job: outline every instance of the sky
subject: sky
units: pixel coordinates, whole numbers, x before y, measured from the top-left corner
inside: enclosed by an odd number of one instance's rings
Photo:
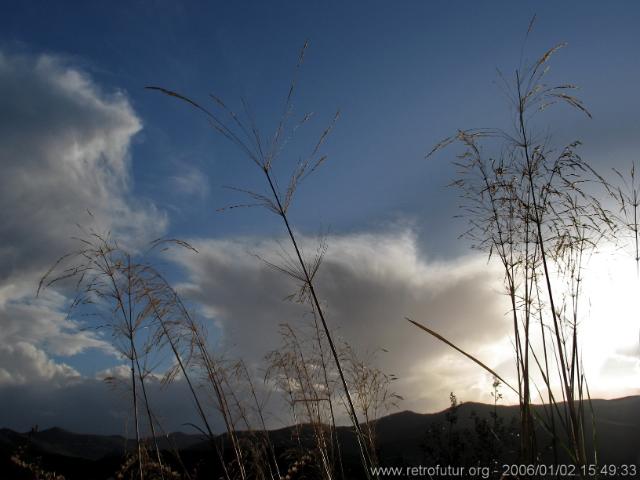
[[[123,366],[106,333],[66,315],[70,291],[52,289],[35,299],[38,279],[57,258],[74,248],[78,224],[110,232],[135,249],[160,236],[190,241],[200,253],[181,252],[162,260],[162,268],[210,325],[217,345],[258,366],[267,352],[278,347],[277,324],[300,321],[301,309],[282,300],[292,289],[291,282],[255,257],[276,258],[285,233],[277,218],[258,208],[217,210],[246,200],[226,186],[261,190],[260,174],[191,107],[143,87],[156,85],[179,91],[209,106],[211,92],[238,110],[244,98],[261,129],[273,129],[287,93],[301,46],[309,41],[294,103],[296,113],[314,112],[281,166],[281,174],[298,158],[296,148],[310,144],[340,110],[340,117],[323,148],[328,162],[302,185],[289,215],[308,251],[321,231],[327,235],[328,252],[318,278],[319,290],[339,335],[362,349],[385,348],[380,366],[400,377],[395,387],[407,400],[399,407],[424,412],[446,407],[450,390],[464,400],[490,401],[491,379],[474,365],[407,325],[404,316],[423,320],[509,374],[510,336],[499,270],[457,236],[465,230],[455,190],[446,187],[454,177],[453,150],[425,159],[434,144],[461,128],[510,126],[509,108],[496,82],[498,69],[510,76],[521,60],[531,60],[557,43],[568,42],[552,64],[552,79],[577,84],[593,120],[564,109],[550,112],[545,119],[557,144],[580,138],[583,156],[602,171],[628,168],[640,148],[640,64],[638,58],[640,7],[634,2],[321,2],[188,2],[162,1],[94,2],[1,1],[0,7],[0,283],[0,425],[25,430],[34,424],[101,433],[122,432],[126,417],[122,396],[100,380]],[[638,285],[633,262],[620,250],[594,259],[589,317],[601,319],[585,323],[585,349],[595,345],[587,360],[596,395],[610,397],[640,393],[634,290]],[[172,430],[193,416],[178,386],[156,396]],[[524,43],[528,24],[535,13],[535,28]]]

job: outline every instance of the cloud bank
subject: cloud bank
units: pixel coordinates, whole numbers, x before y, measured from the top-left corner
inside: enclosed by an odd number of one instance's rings
[[[75,355],[93,347],[110,351],[110,346],[96,333],[84,330],[65,315],[66,298],[61,294],[49,291],[43,298],[34,299],[39,278],[58,257],[74,248],[73,236],[79,234],[76,224],[114,232],[124,241],[132,244],[145,235],[159,234],[166,226],[166,218],[150,204],[134,197],[131,192],[130,163],[129,153],[132,139],[141,128],[141,122],[132,109],[125,95],[120,92],[106,93],[94,83],[90,76],[58,57],[50,55],[15,55],[0,51],[0,155],[2,170],[0,177],[0,267],[0,386],[49,381],[59,384],[64,379],[74,380],[79,375],[74,369],[49,357]]]
[[[339,336],[363,352],[378,348],[386,350],[380,358],[380,365],[386,372],[396,374],[400,379],[393,387],[408,400],[401,407],[425,411],[446,406],[450,389],[455,389],[462,398],[487,398],[491,382],[479,368],[405,321],[407,316],[425,323],[465,348],[482,355],[493,365],[503,363],[510,350],[508,341],[509,323],[505,315],[509,308],[500,294],[500,275],[481,258],[470,257],[452,261],[436,261],[423,257],[411,232],[387,234],[358,234],[328,237],[328,249],[317,276],[318,293],[326,307],[328,321]],[[182,293],[202,306],[202,311],[219,325],[224,346],[255,365],[262,365],[264,354],[279,347],[278,325],[286,322],[295,326],[303,323],[308,307],[283,300],[296,290],[295,282],[263,261],[281,263],[287,246],[276,241],[244,238],[231,240],[193,240],[199,254],[181,253],[178,260],[186,270],[189,282],[181,286]],[[310,254],[315,250],[313,239],[304,238],[302,244]]]

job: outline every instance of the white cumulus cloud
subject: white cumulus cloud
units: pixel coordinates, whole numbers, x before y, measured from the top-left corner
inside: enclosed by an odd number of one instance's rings
[[[84,330],[80,324],[66,317],[65,308],[68,298],[50,291],[42,298],[34,299],[39,278],[56,259],[76,246],[71,237],[79,234],[76,224],[114,232],[124,242],[133,245],[146,235],[158,235],[166,228],[166,217],[149,203],[132,195],[129,151],[132,138],[141,128],[141,122],[122,92],[105,92],[84,72],[58,57],[51,55],[17,55],[0,51],[0,169],[0,293],[0,328],[1,364],[0,383],[26,383],[37,380],[73,377],[77,374],[68,366],[54,362],[49,355],[70,356],[92,347],[110,351],[109,345],[95,332]]]

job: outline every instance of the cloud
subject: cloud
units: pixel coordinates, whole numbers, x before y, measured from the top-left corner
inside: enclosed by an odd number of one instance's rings
[[[136,238],[149,229],[153,231],[164,228],[167,220],[150,205],[130,196],[129,151],[131,139],[141,128],[141,124],[124,95],[119,92],[108,94],[102,92],[87,75],[52,56],[10,56],[0,52],[0,87],[4,93],[0,101],[3,114],[0,124],[0,155],[4,172],[0,180],[0,201],[10,207],[0,210],[0,233],[5,249],[1,272],[3,279],[16,272],[39,269],[42,263],[49,263],[52,255],[64,252],[69,245],[74,224],[86,222],[87,210],[92,212],[95,224],[130,238]]]
[[[386,234],[355,234],[329,237],[327,252],[317,277],[318,290],[326,309],[328,322],[338,335],[362,351],[383,347],[386,351],[380,359],[380,366],[387,372],[396,374],[401,378],[394,388],[409,401],[401,407],[425,411],[446,406],[450,389],[455,389],[462,398],[488,397],[491,381],[476,365],[451,353],[448,348],[404,320],[406,315],[428,325],[468,350],[480,354],[492,366],[503,362],[510,355],[508,309],[503,297],[497,293],[501,288],[499,272],[488,266],[484,258],[468,257],[453,261],[436,261],[422,256],[411,232]],[[263,355],[279,346],[278,325],[285,322],[300,326],[308,307],[282,300],[297,289],[291,278],[271,268],[257,257],[278,263],[285,248],[280,242],[245,238],[229,240],[192,240],[200,254],[181,253],[176,259],[186,270],[189,282],[180,287],[184,295],[201,305],[204,313],[221,328],[221,344],[254,365],[263,365]],[[313,239],[305,238],[301,242],[306,251],[314,253]]]
[[[94,332],[83,330],[82,325],[67,318],[64,312],[68,298],[50,291],[43,298],[34,299],[38,279],[57,258],[77,246],[71,237],[79,234],[76,224],[111,232],[131,247],[148,235],[159,235],[166,227],[166,217],[149,203],[132,195],[129,152],[132,139],[142,125],[123,92],[105,92],[84,72],[54,55],[15,55],[0,51],[0,134],[0,204],[4,206],[0,211],[0,343],[3,365],[10,365],[0,377],[0,384],[62,379],[78,376],[70,367],[54,362],[48,355],[71,356],[92,347],[110,351],[108,343]]]
[[[20,384],[40,382],[46,382],[55,385],[61,382],[66,383],[70,380],[76,379],[80,376],[77,371],[65,364],[57,364],[48,358],[45,352],[26,342],[18,342],[14,344],[0,344],[0,384]]]
[[[47,291],[47,295],[37,300],[31,298],[28,293],[14,300],[9,297],[4,300],[0,299],[0,319],[2,319],[2,330],[0,330],[0,344],[12,344],[18,342],[28,342],[46,346],[47,351],[53,354],[61,356],[71,356],[81,352],[88,348],[99,348],[108,352],[112,351],[111,347],[98,337],[91,331],[81,329],[81,325],[67,316],[64,312],[66,297]]]
[[[446,407],[451,389],[462,399],[489,399],[492,379],[475,365],[406,322],[405,315],[424,322],[455,342],[484,358],[491,365],[508,369],[510,323],[505,317],[508,307],[496,292],[501,286],[500,275],[481,258],[469,257],[453,261],[435,261],[422,255],[412,232],[337,235],[327,238],[328,249],[318,274],[318,290],[327,313],[327,319],[337,338],[346,340],[361,352],[370,352],[377,347],[386,349],[378,357],[379,367],[401,378],[393,388],[407,399],[399,407],[427,411]],[[208,329],[217,336],[217,348],[242,359],[256,372],[264,373],[266,353],[281,346],[277,327],[284,322],[302,326],[309,308],[284,299],[297,289],[292,279],[268,266],[260,257],[277,263],[286,250],[285,244],[274,240],[235,238],[225,240],[203,239],[191,240],[199,254],[173,249],[174,259],[184,268],[187,281],[178,287],[217,327]],[[24,429],[28,428],[27,420],[43,425],[64,424],[67,428],[111,433],[122,430],[130,410],[125,389],[120,388],[118,396],[99,381],[109,376],[125,387],[130,372],[126,366],[121,365],[99,372],[94,379],[84,378],[63,388],[53,388],[45,393],[33,383],[3,387],[3,395],[21,395],[34,411],[28,419],[6,413],[0,420]],[[184,422],[197,421],[184,382],[179,381],[167,391],[156,388],[157,379],[151,379],[152,402],[163,417],[167,429],[183,429]],[[283,399],[272,393],[266,411],[268,424],[273,427],[290,422]],[[315,251],[314,239],[303,237],[300,245],[311,254]],[[88,419],[85,410],[104,411],[106,418]],[[255,386],[260,394],[266,394],[268,386],[257,380]],[[85,406],[74,411],[75,398],[82,398]],[[18,406],[8,405],[7,413]],[[213,421],[221,429],[219,418]]]
[[[169,178],[169,182],[173,189],[179,193],[188,196],[194,196],[202,199],[207,197],[209,193],[209,180],[203,172],[194,167],[184,167],[184,171]]]

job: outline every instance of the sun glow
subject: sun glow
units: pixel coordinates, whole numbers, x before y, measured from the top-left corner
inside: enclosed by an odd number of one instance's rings
[[[581,326],[583,360],[592,396],[611,398],[615,396],[637,394],[640,389],[640,280],[633,257],[624,251],[609,246],[603,248],[591,257],[584,272],[582,306],[583,311]]]
[[[589,257],[584,259],[578,305],[578,342],[590,396],[594,398],[615,398],[640,393],[640,281],[633,255],[612,245],[602,245]],[[433,371],[440,372],[429,384],[442,384],[444,389],[452,387],[443,378],[454,378],[458,379],[453,387],[463,400],[494,401],[490,395],[492,375],[459,353],[446,351],[436,362],[436,366],[431,359],[421,367],[418,374],[428,377],[434,376]],[[474,348],[470,353],[485,362],[515,388],[518,382],[513,362],[514,348],[513,331],[507,336]],[[536,386],[532,397],[533,403],[546,402],[546,388],[537,368],[532,367],[532,380]],[[542,345],[539,338],[539,323],[536,319],[532,325],[532,347],[542,362]],[[554,295],[557,307],[571,298],[561,294],[568,290],[560,283],[554,281]],[[504,385],[501,390],[503,403],[510,404],[518,403],[517,394]],[[560,377],[556,374],[551,374],[551,384],[557,398],[562,398]],[[442,398],[438,406],[445,408],[446,402],[443,389],[439,394]],[[541,291],[545,304],[547,300],[546,290]],[[548,317],[544,323],[551,329],[551,322]],[[565,335],[570,335],[571,327],[565,329]],[[546,341],[554,341],[550,335]],[[504,320],[511,321],[509,314]],[[573,314],[569,308],[568,315]]]

